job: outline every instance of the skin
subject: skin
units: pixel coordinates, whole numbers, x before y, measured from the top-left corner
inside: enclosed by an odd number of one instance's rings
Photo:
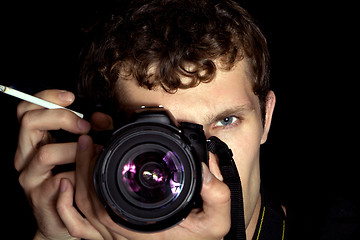
[[[62,128],[79,134],[86,134],[90,128],[90,124],[81,121],[73,114],[65,110],[45,110],[31,104],[21,103],[18,109],[18,116],[22,123],[18,148],[15,159],[15,167],[21,172],[20,181],[34,209],[34,213],[39,226],[37,237],[45,239],[66,239],[70,236],[92,239],[144,239],[143,233],[136,233],[120,227],[112,221],[97,198],[92,185],[92,169],[101,147],[94,145],[90,137],[86,135],[80,137],[78,143],[52,144],[46,130]],[[119,85],[122,89],[121,103],[127,107],[135,109],[143,105],[149,106],[162,105],[172,113],[176,120],[202,124],[207,137],[215,135],[228,144],[232,150],[242,182],[245,210],[245,221],[247,228],[247,238],[251,240],[257,222],[260,206],[260,190],[259,146],[266,141],[275,104],[275,95],[271,90],[267,97],[265,122],[263,126],[258,98],[252,91],[250,75],[246,61],[241,61],[230,71],[218,71],[214,80],[206,84],[201,84],[197,87],[178,91],[174,94],[169,94],[160,89],[149,90],[139,87],[134,80],[119,81]],[[203,210],[196,209],[180,224],[168,230],[147,235],[146,239],[207,239],[222,239],[230,228],[230,192],[222,180],[215,155],[211,155],[209,169],[203,164],[204,182],[201,194],[204,201]],[[63,99],[59,98],[59,91],[52,90],[39,93],[43,98],[64,106],[69,105],[73,100],[70,93]],[[102,130],[112,128],[111,118],[99,113],[92,116],[91,127]],[[53,176],[50,169],[57,164],[76,161],[76,172],[63,173]],[[73,207],[73,196],[76,188],[75,201],[86,218],[82,218]],[[61,155],[59,150],[67,152],[67,156]]]
[[[271,98],[271,102],[268,102],[269,108],[265,128],[262,123],[259,101],[258,97],[253,93],[250,78],[251,78],[246,61],[240,61],[232,71],[217,71],[217,75],[213,81],[207,84],[201,84],[197,87],[183,90],[181,89],[174,94],[167,93],[161,89],[149,90],[139,87],[135,81],[119,81],[119,89],[126,89],[120,99],[121,102],[125,102],[126,106],[132,109],[137,109],[143,106],[155,106],[162,105],[165,109],[169,110],[178,122],[191,122],[203,125],[206,137],[216,136],[226,143],[234,153],[234,159],[241,177],[244,196],[245,214],[245,223],[248,225],[258,199],[260,195],[259,191],[260,183],[259,150],[259,146],[266,141],[270,125],[270,111],[272,113],[275,101],[275,97],[272,91],[267,99]],[[210,169],[220,180],[222,178],[216,163],[215,158],[210,158]],[[229,116],[228,123],[222,121]]]
[[[69,172],[53,175],[51,169],[56,165],[75,162],[75,156],[77,147],[77,143],[54,144],[48,131],[51,130],[63,129],[70,132],[78,134],[86,134],[90,129],[90,123],[80,119],[68,111],[58,110],[48,110],[27,102],[21,102],[18,106],[17,113],[18,119],[21,124],[19,135],[19,141],[14,160],[15,168],[20,172],[19,181],[33,209],[34,215],[37,221],[39,231],[37,233],[36,238],[41,239],[69,239],[69,233],[56,211],[56,205],[61,179],[65,178],[75,184],[75,172]],[[40,98],[50,101],[63,106],[68,106],[73,102],[75,98],[74,94],[65,91],[53,90],[47,90],[34,95]]]

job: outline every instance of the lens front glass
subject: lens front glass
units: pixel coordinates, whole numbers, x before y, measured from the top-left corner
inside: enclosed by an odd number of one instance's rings
[[[127,161],[122,161],[119,166],[117,179],[119,188],[127,200],[132,204],[142,208],[159,208],[176,199],[182,189],[184,181],[183,172],[183,167],[176,153],[156,144],[144,144],[130,150],[123,159]]]

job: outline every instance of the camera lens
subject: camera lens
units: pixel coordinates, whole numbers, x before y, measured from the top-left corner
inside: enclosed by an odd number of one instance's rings
[[[152,232],[165,229],[183,220],[194,207],[201,203],[200,194],[202,182],[201,160],[207,159],[206,142],[202,129],[198,132],[190,128],[179,129],[172,125],[168,116],[157,113],[153,115],[142,115],[134,122],[126,125],[114,132],[109,142],[105,147],[94,168],[94,187],[99,197],[112,220],[124,227],[134,230],[145,232]],[[196,142],[191,138],[187,138],[187,133],[196,134],[201,141]]]
[[[130,150],[123,158],[128,160],[120,163],[118,170],[118,179],[117,180],[120,191],[131,204],[144,208],[155,208],[160,207],[176,199],[182,188],[184,180],[183,177],[183,167],[179,159],[174,152],[168,150],[161,146],[152,144],[144,144]]]

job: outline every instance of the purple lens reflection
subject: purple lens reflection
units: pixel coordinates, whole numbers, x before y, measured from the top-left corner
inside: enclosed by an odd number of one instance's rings
[[[179,175],[183,176],[182,175],[183,171],[183,167],[181,164],[180,174],[178,174],[178,171],[174,163],[173,159],[179,159],[175,152],[169,151],[168,151],[164,157],[163,160],[168,164],[166,165],[170,166],[170,170],[172,173],[172,177],[170,181],[170,185],[172,193],[175,195],[179,194],[182,188],[182,184],[180,182]]]
[[[124,175],[128,172],[134,173],[135,175],[136,171],[136,166],[132,164],[128,164],[124,166],[122,173]]]
[[[140,154],[133,154],[127,162],[122,168],[121,172],[122,174],[122,183],[125,187],[126,191],[126,195],[141,203],[162,205],[172,200],[177,198],[181,191],[183,186],[183,167],[176,153],[171,151],[164,152],[159,150],[152,149],[151,151],[141,151]]]

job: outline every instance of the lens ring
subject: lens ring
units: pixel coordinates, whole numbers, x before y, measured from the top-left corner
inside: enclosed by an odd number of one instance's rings
[[[96,181],[94,181],[95,187],[99,196],[111,218],[117,223],[125,227],[135,230],[150,232],[156,231],[167,228],[177,223],[186,217],[194,206],[195,201],[199,199],[202,179],[200,160],[193,158],[191,147],[184,143],[176,129],[163,126],[147,126],[145,130],[142,126],[133,126],[129,129],[123,129],[117,132],[100,157],[97,163]],[[164,207],[156,208],[142,208],[129,202],[119,188],[117,179],[119,168],[125,154],[135,147],[149,143],[164,147],[166,151],[170,149],[176,154],[184,170],[182,177],[184,183],[176,198],[171,199]]]

